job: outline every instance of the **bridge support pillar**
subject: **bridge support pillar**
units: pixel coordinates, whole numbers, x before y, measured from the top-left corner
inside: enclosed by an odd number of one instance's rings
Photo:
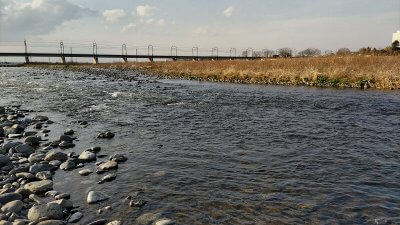
[[[63,55],[61,58],[61,63],[64,64],[66,63],[66,59]]]
[[[25,63],[28,63],[26,64],[30,63],[29,56],[25,56]]]
[[[154,59],[153,58],[149,58],[150,62],[154,62]]]
[[[127,63],[128,61],[128,60],[125,56],[123,59],[124,63]]]
[[[98,57],[94,57],[93,60],[93,64],[98,64]]]

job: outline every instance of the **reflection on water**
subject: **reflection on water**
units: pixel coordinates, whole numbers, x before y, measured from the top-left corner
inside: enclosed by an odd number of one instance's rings
[[[147,212],[160,212],[181,224],[400,224],[400,92],[394,92],[324,89],[203,83],[189,81],[155,80],[143,75],[123,73],[124,79],[120,79],[118,71],[112,71],[111,76],[81,74],[76,72],[44,71],[27,68],[6,68],[0,70],[0,104],[16,102],[32,109],[51,112],[66,117],[65,121],[88,120],[90,126],[77,132],[80,140],[75,151],[79,152],[90,145],[101,145],[103,154],[125,153],[130,159],[119,168],[117,180],[101,185],[95,184],[99,177],[95,174],[83,179],[75,171],[58,173],[56,177],[57,188],[71,192],[74,200],[86,208],[85,191],[92,189],[100,189],[113,196],[112,200],[86,209],[86,219],[98,217],[96,210],[102,206],[115,203],[114,211],[100,216],[120,218],[127,224],[133,224],[137,217]],[[149,202],[141,209],[131,209],[119,200],[135,192]],[[105,129],[113,130],[118,134],[114,140],[95,140],[96,131]]]

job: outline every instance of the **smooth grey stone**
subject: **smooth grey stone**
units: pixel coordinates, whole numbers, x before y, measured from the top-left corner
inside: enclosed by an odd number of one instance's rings
[[[3,145],[2,147],[3,151],[7,152],[12,148],[18,146],[22,144],[21,142],[16,142],[10,141],[4,144]]]
[[[44,220],[46,221],[42,221],[37,224],[38,225],[63,225],[67,224],[63,221],[59,220]]]
[[[46,171],[50,171],[54,169],[54,166],[49,164],[35,163],[37,164],[32,165],[29,170],[29,172],[36,175],[36,173]]]
[[[71,170],[75,168],[76,164],[71,160],[67,160],[67,161],[61,164],[60,167],[61,170]]]
[[[118,162],[123,162],[127,161],[127,157],[123,156],[125,155],[119,154],[115,154],[111,156],[110,155],[110,160]]]
[[[40,162],[42,162],[44,160],[45,154],[43,153],[34,153],[30,155],[28,159],[28,160],[30,164],[34,164]]]
[[[26,137],[24,141],[26,143],[28,143],[33,146],[38,146],[40,144],[41,138],[40,138],[36,136],[28,136],[30,137]]]
[[[64,199],[70,199],[70,194],[66,193],[61,193],[63,194],[59,194],[55,196],[56,201],[57,200]]]
[[[65,141],[66,142],[71,142],[75,139],[74,138],[68,135],[62,135],[59,137],[59,141],[61,142]]]
[[[107,161],[107,162],[100,164],[97,168],[97,173],[102,173],[113,169],[117,169],[118,167],[118,163],[114,161]]]
[[[43,122],[48,120],[49,118],[46,116],[38,115],[36,116],[35,116],[31,119],[34,121],[38,121]]]
[[[22,200],[22,195],[17,193],[7,193],[5,194],[1,194],[0,197],[0,204],[4,205],[5,204],[12,201],[17,200]]]
[[[74,130],[70,129],[66,129],[64,132],[64,135],[73,135],[74,134]]]
[[[53,175],[52,172],[48,171],[44,171],[36,173],[36,178],[40,179],[41,180],[52,180]]]
[[[80,159],[86,161],[95,161],[96,159],[96,154],[92,152],[85,150],[87,151],[83,151],[80,155],[78,159]]]
[[[175,224],[174,221],[173,221],[169,219],[165,218],[160,220],[159,220],[154,223],[154,225],[171,225]]]
[[[23,137],[27,137],[36,135],[38,133],[35,131],[27,131],[23,133]]]
[[[116,135],[113,133],[108,131],[106,132],[102,132],[98,134],[97,138],[108,139],[110,139],[114,137]]]
[[[70,148],[75,147],[75,144],[71,142],[62,141],[59,145],[60,148]]]
[[[110,174],[105,176],[97,183],[101,184],[103,183],[112,181],[116,179],[117,175],[115,174]]]
[[[56,160],[52,160],[54,161],[50,161],[49,164],[54,166],[55,167],[59,167],[62,163],[63,162]]]
[[[90,191],[87,196],[87,203],[89,204],[93,204],[99,202],[104,201],[108,199],[109,199],[109,197],[103,193],[102,192],[94,191]]]
[[[107,225],[121,225],[122,224],[121,221],[112,221],[106,224]]]
[[[32,193],[37,194],[44,193],[48,191],[53,189],[53,182],[50,180],[43,180],[41,181],[33,182],[25,184],[24,188],[28,190]]]
[[[85,176],[86,176],[94,172],[92,169],[82,169],[84,170],[80,170],[79,173],[80,175]]]
[[[31,146],[27,144],[22,144],[20,145],[19,145],[15,147],[14,148],[17,153],[20,153],[25,156],[29,156],[30,154],[34,153],[34,148]]]
[[[4,205],[1,207],[1,211],[4,213],[10,213],[8,212],[15,213],[19,213],[22,209],[24,207],[24,203],[20,200],[16,200],[9,202]]]
[[[8,134],[8,138],[10,138],[17,139],[22,137],[22,134]]]
[[[41,204],[35,205],[30,208],[28,212],[28,219],[31,220],[37,220],[44,217],[50,219],[60,220],[63,219],[63,208],[59,205],[55,203],[49,203],[47,204]]]
[[[83,216],[84,215],[80,212],[74,212],[76,213],[72,214],[68,221],[68,223],[75,223],[79,221]]]
[[[2,154],[0,154],[0,166],[3,166],[9,163],[10,162],[10,158],[9,157]]]
[[[36,177],[32,174],[27,172],[23,172],[15,174],[17,178],[23,178],[29,180],[33,179],[34,178]]]
[[[62,162],[67,160],[68,159],[68,155],[62,152],[58,151],[52,151],[47,153],[44,159],[47,161],[51,161],[55,160],[62,161]]]

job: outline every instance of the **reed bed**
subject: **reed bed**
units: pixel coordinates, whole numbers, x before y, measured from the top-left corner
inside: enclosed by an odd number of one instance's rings
[[[126,69],[140,70],[156,76],[216,82],[226,82],[256,84],[293,85],[301,85],[327,87],[375,88],[382,89],[400,89],[400,56],[369,56],[359,55],[357,56],[345,56],[341,57],[337,56],[321,57],[295,58],[284,58],[259,60],[239,61],[178,61],[147,63],[120,63],[89,65],[83,65],[91,67]]]

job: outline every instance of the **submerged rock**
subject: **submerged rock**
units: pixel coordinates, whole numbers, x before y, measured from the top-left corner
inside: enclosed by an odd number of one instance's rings
[[[114,137],[116,135],[113,133],[108,131],[106,132],[102,132],[98,134],[97,138],[108,139],[110,139]]]
[[[119,154],[115,154],[111,156],[110,155],[110,160],[118,162],[123,162],[127,161],[127,157],[123,156],[125,155]]]
[[[115,174],[110,174],[105,176],[97,183],[101,184],[103,183],[112,181],[116,179],[117,175]]]
[[[87,196],[87,202],[88,204],[92,204],[103,201],[107,200],[109,197],[103,193],[102,192],[94,191],[90,191]]]

